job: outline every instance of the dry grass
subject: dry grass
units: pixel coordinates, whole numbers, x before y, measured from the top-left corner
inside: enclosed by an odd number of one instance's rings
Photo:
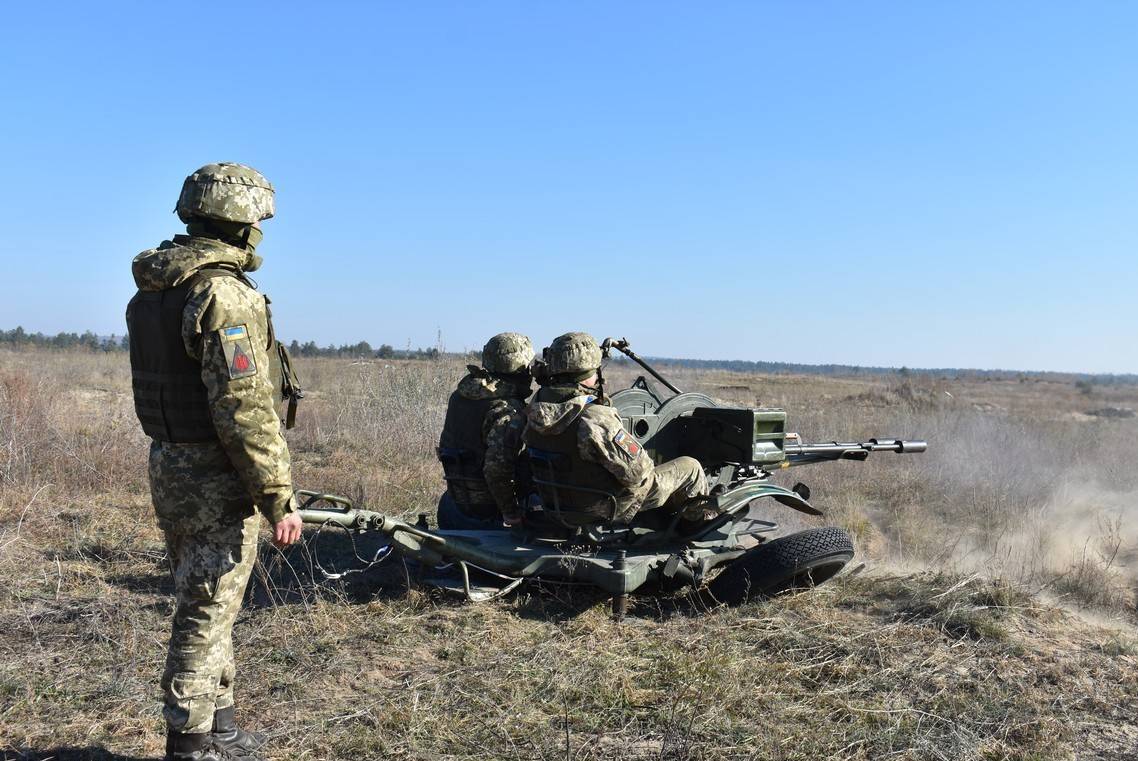
[[[697,601],[639,599],[626,623],[613,624],[597,595],[531,588],[502,602],[474,607],[436,598],[410,585],[399,561],[328,583],[314,570],[312,544],[283,554],[264,548],[246,610],[238,620],[239,699],[250,722],[273,733],[273,758],[874,759],[1007,759],[1130,758],[1138,749],[1138,647],[1129,628],[1095,626],[1050,604],[1055,601],[1122,619],[1134,618],[1136,420],[1095,418],[1081,413],[1100,406],[1136,407],[1134,388],[1096,389],[1094,400],[1059,383],[797,378],[678,372],[678,385],[732,401],[782,405],[805,438],[830,439],[883,434],[930,438],[929,454],[795,470],[835,519],[852,529],[871,572],[838,580],[809,594],[731,609],[704,610]],[[144,442],[131,413],[125,358],[115,355],[0,353],[0,574],[0,756],[18,758],[139,758],[160,756],[161,724],[156,696],[171,605],[160,541],[147,504]],[[399,515],[431,511],[442,481],[432,451],[458,363],[318,361],[300,365],[311,396],[291,437],[298,484],[340,491]],[[350,549],[341,535],[318,540],[322,559],[343,565]],[[356,550],[366,555],[376,544],[365,538]]]

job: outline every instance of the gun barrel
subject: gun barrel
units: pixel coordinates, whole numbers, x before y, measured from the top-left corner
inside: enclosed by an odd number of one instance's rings
[[[927,442],[923,440],[908,440],[881,437],[871,439],[865,442],[832,442],[805,444],[796,444],[788,443],[783,446],[789,465],[842,459],[853,460],[865,460],[871,452],[882,451],[890,451],[898,453],[918,453],[927,451]]]

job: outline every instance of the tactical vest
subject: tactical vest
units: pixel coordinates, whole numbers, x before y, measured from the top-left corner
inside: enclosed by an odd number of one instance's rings
[[[210,413],[207,391],[201,377],[201,363],[186,353],[182,335],[182,320],[187,298],[192,288],[203,280],[215,277],[234,277],[251,286],[239,272],[221,268],[205,268],[194,273],[178,286],[158,291],[139,291],[128,304],[127,315],[135,411],[145,433],[155,440],[178,443],[204,443],[218,439]],[[266,302],[267,352],[270,358],[270,376],[274,384],[289,401],[289,428],[295,417],[296,400],[303,396],[286,349],[275,338],[268,306]]]
[[[473,517],[495,517],[499,511],[488,489],[483,472],[485,457],[485,445],[482,439],[482,428],[486,416],[498,399],[469,399],[456,391],[451,394],[437,452],[450,493],[463,512]]]
[[[581,420],[579,415],[564,431],[554,435],[543,434],[528,426],[524,434],[534,483],[541,497],[544,510],[554,515],[561,513],[561,520],[571,525],[583,525],[612,520],[619,507],[628,500],[627,489],[602,465],[582,459],[579,448],[578,431]]]

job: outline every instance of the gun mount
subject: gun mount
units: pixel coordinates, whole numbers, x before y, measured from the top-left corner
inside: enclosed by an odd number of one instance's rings
[[[629,348],[627,340],[608,338],[601,345],[606,358],[614,348],[633,360],[673,394],[662,399],[644,377],[610,397],[626,429],[658,464],[682,455],[696,458],[703,466],[711,491],[715,517],[689,526],[676,519],[639,513],[630,525],[581,526],[568,535],[552,536],[525,526],[498,530],[437,530],[357,507],[345,498],[313,492],[297,492],[303,501],[300,513],[305,523],[338,526],[357,533],[376,532],[386,536],[397,553],[419,564],[426,582],[479,601],[505,594],[526,579],[593,585],[614,595],[614,616],[624,615],[628,594],[650,583],[660,591],[686,587],[706,591],[720,601],[735,602],[820,583],[838,573],[854,556],[850,535],[835,526],[791,531],[781,529],[769,507],[772,502],[818,517],[823,513],[809,502],[810,490],[800,483],[790,490],[773,482],[771,473],[788,467],[841,460],[866,460],[872,452],[919,453],[928,449],[925,441],[878,437],[862,442],[803,443],[798,435],[786,431],[786,412],[778,408],[724,406],[701,392],[684,392]]]

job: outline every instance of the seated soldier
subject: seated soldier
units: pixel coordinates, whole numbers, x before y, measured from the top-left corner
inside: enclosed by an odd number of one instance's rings
[[[441,529],[486,529],[519,522],[521,517],[520,501],[528,495],[529,487],[521,436],[524,425],[523,409],[531,391],[532,378],[529,367],[534,357],[532,344],[526,336],[515,333],[502,333],[491,338],[483,348],[482,367],[471,365],[450,398],[438,450],[447,483],[447,493],[440,502],[438,520]]]
[[[603,355],[596,341],[587,333],[570,333],[557,337],[546,351],[544,374],[539,379],[542,386],[526,409],[527,425],[523,436],[529,451],[532,471],[545,511],[572,527],[609,521],[626,525],[638,512],[664,507],[673,512],[683,512],[687,503],[709,493],[702,468],[696,459],[682,456],[656,466],[632,435],[624,429],[618,412],[599,396],[598,373]]]

